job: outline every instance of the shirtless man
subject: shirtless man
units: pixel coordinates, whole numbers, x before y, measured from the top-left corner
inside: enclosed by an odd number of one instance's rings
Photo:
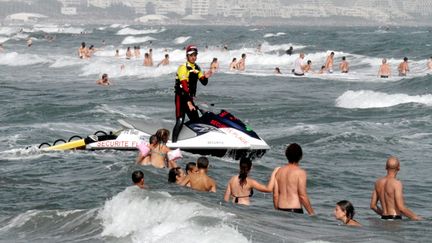
[[[111,85],[111,83],[108,79],[108,74],[104,73],[101,78],[102,79],[100,79],[95,82],[99,85],[105,86],[110,85]]]
[[[288,146],[285,152],[285,154],[288,160],[288,164],[279,169],[276,175],[276,179],[273,191],[273,201],[275,209],[291,212],[304,214],[302,206],[306,209],[309,215],[313,215],[315,214],[310,202],[307,192],[307,172],[299,166],[299,162],[302,158],[302,150],[299,144],[293,143]]]
[[[169,54],[165,54],[165,58],[159,63],[158,62],[157,67],[161,66],[159,65],[166,66],[164,65],[169,65]]]
[[[0,45],[0,52],[4,52],[3,44],[1,42]]]
[[[324,65],[327,72],[329,73],[333,73],[333,67],[334,57],[335,53],[333,52],[331,52],[329,56],[328,56]]]
[[[344,55],[342,58],[342,62],[340,63],[339,68],[341,72],[342,73],[348,73],[349,69],[349,64],[346,60],[346,58]]]
[[[216,184],[214,180],[207,175],[208,168],[209,162],[207,158],[205,157],[200,157],[197,161],[198,172],[196,173],[192,173],[188,174],[185,178],[180,184],[180,185],[184,186],[190,183],[191,188],[200,191],[212,192],[216,192]]]
[[[427,66],[429,70],[432,70],[432,56],[431,56],[428,61]]]
[[[126,59],[131,59],[132,57],[132,53],[129,46],[128,48],[127,46],[126,54],[125,52]]]
[[[144,56],[144,60],[143,65],[146,66],[152,66],[152,61],[151,61],[149,53],[145,53]]]
[[[402,182],[396,179],[397,174],[400,169],[400,163],[397,157],[391,156],[387,160],[386,165],[387,175],[378,179],[375,183],[374,190],[371,197],[370,208],[374,211],[381,216],[381,219],[389,220],[390,219],[402,219],[401,213],[413,220],[421,220],[421,217],[418,216],[404,205],[403,189]],[[377,204],[379,200],[381,206],[380,208]]]
[[[236,69],[240,71],[244,71],[245,69],[245,63],[246,55],[247,54],[243,53],[240,60],[238,61],[236,65]]]
[[[399,76],[406,76],[408,71],[409,71],[408,60],[408,58],[406,57],[404,57],[403,62],[400,63],[398,67]]]
[[[387,62],[387,59],[385,58],[382,59],[382,64],[379,69],[378,73],[378,77],[383,78],[388,78],[391,74],[391,70],[390,66]]]
[[[82,42],[80,47],[78,51],[78,54],[79,58],[84,59],[86,56],[87,50],[85,42]]]

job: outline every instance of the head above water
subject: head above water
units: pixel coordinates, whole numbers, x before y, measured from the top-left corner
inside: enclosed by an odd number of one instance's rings
[[[343,55],[342,60],[345,61],[346,59],[345,55],[344,57]]]
[[[153,145],[157,144],[158,142],[156,135],[151,135],[149,138],[149,143]]]
[[[108,74],[104,73],[102,76],[102,79],[108,79]]]
[[[155,135],[157,138],[158,143],[164,143],[164,144],[168,142],[169,137],[170,133],[167,129],[163,128],[162,128],[158,130],[157,131]]]
[[[209,160],[206,157],[202,156],[204,157],[199,157],[197,160],[197,165],[198,169],[207,169],[209,164]]]
[[[351,219],[352,220],[355,214],[355,210],[351,202],[350,202],[346,200],[341,200],[343,201],[339,201],[336,205],[340,207],[340,209],[344,212],[347,219]]]
[[[389,170],[395,171],[399,171],[400,167],[400,163],[398,158],[394,156],[390,156],[387,160],[386,165],[386,170],[391,171]]]
[[[185,170],[187,174],[196,172],[197,168],[197,166],[195,162],[190,162],[186,164]]]
[[[132,180],[134,184],[140,183],[144,178],[144,173],[142,171],[138,170],[136,172],[135,170],[132,174]]]
[[[287,160],[288,158],[289,163],[297,163],[301,160],[303,155],[302,148],[296,143],[292,143],[287,146],[285,153]]]
[[[383,64],[387,63],[387,59],[385,58],[383,58],[382,61]]]
[[[405,62],[409,61],[408,60],[407,56],[406,58],[405,56],[403,60],[405,61],[403,62]]]
[[[183,172],[182,171],[180,167],[175,167],[177,168],[173,168],[169,170],[168,177],[168,182],[172,183],[176,183],[178,177],[181,177]]]

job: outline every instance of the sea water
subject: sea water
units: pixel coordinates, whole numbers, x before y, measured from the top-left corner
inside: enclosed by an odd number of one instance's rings
[[[426,66],[427,58],[431,56],[432,33],[426,28],[393,28],[382,30],[373,27],[361,28],[189,26],[162,26],[158,27],[115,25],[99,26],[42,24],[33,26],[0,26],[0,38],[5,50],[0,53],[0,242],[306,242],[430,242],[432,183],[431,175],[432,139],[432,77]],[[121,127],[117,119],[132,118],[174,120],[173,86],[177,67],[185,61],[184,47],[192,42],[199,47],[198,64],[208,70],[212,58],[217,57],[221,68],[210,80],[207,86],[198,85],[197,103],[215,111],[226,109],[249,125],[270,145],[271,149],[260,159],[255,160],[250,176],[263,183],[267,182],[273,168],[286,164],[284,150],[287,144],[295,142],[303,146],[304,156],[300,164],[308,173],[308,193],[317,216],[312,217],[273,210],[272,194],[256,192],[249,207],[222,202],[225,186],[230,177],[238,173],[238,162],[230,158],[210,157],[209,175],[216,179],[217,193],[202,193],[167,183],[167,170],[134,165],[135,151],[69,151],[41,152],[36,148],[40,143],[69,138],[74,135],[86,136],[97,131],[116,131]],[[423,217],[423,221],[382,222],[369,206],[374,181],[385,174],[385,161],[390,154],[400,158],[401,168],[398,176],[404,184],[405,202],[408,207]],[[309,74],[304,77],[292,77],[291,70],[299,52],[306,52],[305,60],[312,60],[313,71],[317,72],[331,51],[335,52],[334,74]],[[365,227],[353,228],[343,226],[332,216],[335,203],[343,199],[352,201],[356,210],[355,218]],[[144,67],[142,57],[152,47],[155,65],[168,53],[172,64],[162,67]],[[77,51],[82,41],[98,49],[90,60],[78,59]],[[376,77],[382,57],[387,58],[392,68],[392,76],[386,80]],[[227,66],[235,56],[238,60],[242,53],[246,53],[246,70],[242,72],[230,71]],[[132,186],[131,173],[138,169],[144,171],[147,191]],[[407,77],[397,77],[396,67],[406,55],[409,59],[410,71]],[[142,58],[124,59],[126,48],[140,45]],[[337,67],[343,55],[350,63],[350,73],[341,75]],[[94,83],[104,73],[108,73],[113,85],[102,87]],[[179,165],[196,160],[200,155],[185,153]],[[295,53],[291,56],[284,53],[292,45]],[[279,67],[283,74],[274,74],[274,67]],[[34,41],[30,48],[25,44],[28,38]],[[46,35],[54,37],[53,41],[46,41]],[[113,57],[118,48],[121,57]]]

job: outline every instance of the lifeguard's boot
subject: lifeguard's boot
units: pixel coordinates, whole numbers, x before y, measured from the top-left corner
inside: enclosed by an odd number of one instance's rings
[[[177,142],[179,134],[182,128],[183,124],[183,118],[177,118],[176,121],[176,123],[173,129],[172,140],[173,143]]]

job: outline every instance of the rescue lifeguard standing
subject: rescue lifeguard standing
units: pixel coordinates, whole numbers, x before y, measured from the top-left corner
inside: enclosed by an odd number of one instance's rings
[[[176,118],[176,122],[175,126],[173,130],[172,138],[172,142],[176,142],[182,128],[184,122],[185,114],[186,114],[192,122],[200,117],[199,116],[194,101],[196,94],[198,79],[204,87],[208,83],[208,79],[212,74],[211,70],[203,73],[200,68],[196,63],[198,51],[197,47],[194,45],[190,45],[186,47],[186,54],[187,62],[179,66],[176,76],[175,87],[175,96]]]

